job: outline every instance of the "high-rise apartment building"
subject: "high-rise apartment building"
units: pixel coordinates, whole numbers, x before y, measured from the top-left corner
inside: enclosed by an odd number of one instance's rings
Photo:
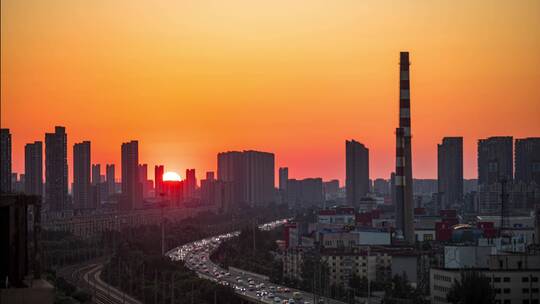
[[[185,181],[183,185],[184,185],[184,196],[186,199],[190,199],[194,198],[194,196],[197,186],[197,181],[195,173],[195,169],[186,169]]]
[[[360,202],[361,199],[366,196],[369,191],[370,186],[369,175],[369,150],[362,144],[354,140],[348,141],[347,139],[346,144],[346,195],[347,203],[352,206]]]
[[[438,144],[438,196],[439,194],[441,204],[440,209],[449,209],[454,205],[461,203],[463,199],[463,137],[444,137],[441,144]]]
[[[503,179],[507,181],[512,181],[513,177],[513,138],[509,136],[505,137],[492,137],[485,139],[480,139],[478,142],[478,182],[479,186],[488,185],[499,182]]]
[[[233,151],[218,153],[218,180],[233,183],[233,196],[235,204],[239,203],[254,206],[268,204],[274,200],[274,191],[275,161],[273,153],[254,151]]]
[[[139,173],[138,168],[139,161],[138,156],[138,141],[131,141],[122,144],[121,151],[122,190],[123,201],[121,209],[130,210],[138,209],[142,208],[142,186],[139,180],[138,173]]]
[[[162,165],[156,165],[155,167],[154,174],[155,192],[155,196],[158,197],[163,193],[164,193],[163,182],[164,166]]]
[[[100,164],[92,164],[91,167],[91,185],[96,186],[100,184],[101,182],[101,168]]]
[[[516,139],[515,144],[515,177],[516,181],[528,184],[533,182],[540,187],[540,137],[533,138]]]
[[[67,152],[67,135],[65,131],[65,127],[59,126],[55,126],[55,133],[46,133],[45,138],[45,150],[46,200],[50,211],[61,211],[68,207],[67,205],[68,189],[68,175]]]
[[[92,197],[91,180],[91,144],[88,140],[80,143],[76,143],[73,147],[73,197],[74,207],[77,209],[87,209],[91,208]],[[92,177],[94,177],[94,165],[92,165]]]
[[[383,196],[387,196],[389,194],[390,190],[389,181],[386,180],[381,178],[377,178],[379,179],[375,179],[373,183],[374,187],[374,192],[379,195]]]
[[[288,172],[288,168],[286,167],[280,167],[279,170],[279,190],[281,191],[285,191],[287,190]]]
[[[25,193],[29,195],[36,195],[43,196],[43,150],[41,141],[37,141],[33,143],[29,143],[25,145]]]
[[[113,164],[107,164],[106,167],[106,175],[107,191],[108,195],[111,195],[115,193],[115,165]]]
[[[6,128],[2,128],[0,131],[0,185],[0,193],[6,193],[11,192],[11,184],[12,162],[11,157],[12,147],[12,143],[10,131]]]

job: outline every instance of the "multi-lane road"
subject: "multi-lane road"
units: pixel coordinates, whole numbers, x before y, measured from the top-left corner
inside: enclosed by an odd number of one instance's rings
[[[176,248],[165,254],[175,261],[183,261],[188,268],[194,271],[202,278],[208,279],[223,285],[232,287],[238,295],[255,303],[277,303],[281,304],[285,303],[292,304],[300,303],[307,304],[315,303],[334,304],[343,304],[343,302],[318,296],[313,294],[270,283],[267,277],[251,273],[247,273],[232,269],[224,269],[212,262],[209,257],[214,250],[218,247],[220,243],[228,239],[239,236],[239,231],[233,232],[196,241]],[[263,230],[271,230],[286,222],[286,220],[280,220],[258,226]]]

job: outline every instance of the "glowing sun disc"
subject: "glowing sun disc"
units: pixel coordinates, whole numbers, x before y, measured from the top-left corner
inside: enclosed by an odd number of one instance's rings
[[[181,178],[179,174],[178,173],[169,171],[163,174],[163,181],[181,181]]]

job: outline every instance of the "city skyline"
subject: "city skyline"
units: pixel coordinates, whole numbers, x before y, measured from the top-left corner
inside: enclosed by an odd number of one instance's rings
[[[413,171],[416,178],[437,178],[437,145],[444,136],[464,137],[464,178],[477,178],[476,152],[478,139],[494,136],[532,137],[540,133],[538,72],[540,47],[540,4],[532,1],[515,5],[478,1],[461,9],[448,4],[396,4],[390,11],[388,2],[364,4],[323,5],[319,2],[288,5],[289,10],[283,10],[282,4],[233,3],[230,8],[204,2],[179,8],[180,4],[165,3],[159,8],[138,1],[126,11],[114,4],[84,5],[61,1],[45,10],[41,4],[4,1],[2,5],[2,102],[1,124],[13,134],[13,172],[24,173],[24,144],[44,139],[44,131],[58,125],[66,126],[69,134],[68,146],[86,139],[93,143],[93,163],[120,165],[119,143],[135,138],[141,142],[140,159],[151,167],[158,164],[181,174],[188,168],[196,168],[198,179],[204,178],[204,172],[216,170],[215,155],[222,151],[251,149],[276,153],[276,167],[290,166],[293,178],[320,176],[327,180],[338,178],[343,185],[345,174],[345,157],[341,147],[344,139],[353,138],[365,144],[371,151],[370,178],[388,178],[394,169],[394,130],[398,97],[395,53],[405,48],[414,54],[411,97],[416,101],[412,115],[416,118],[413,151]],[[163,18],[139,19],[137,13],[144,10],[150,16]],[[148,32],[138,33],[138,21],[147,26]],[[125,22],[120,24],[113,17],[124,12]],[[420,40],[415,33],[430,35],[435,39]],[[503,20],[511,20],[514,31],[508,31]],[[288,48],[276,42],[279,38],[291,43]],[[480,19],[476,17],[487,9],[491,15]],[[90,42],[95,44],[90,54],[85,49]],[[72,163],[72,151],[68,148],[68,163]],[[35,103],[48,111],[35,111]],[[227,12],[218,18],[214,13],[220,10]],[[454,23],[453,15],[459,15],[462,21]],[[233,9],[241,9],[242,16],[233,14]],[[43,39],[58,42],[41,45]],[[27,22],[36,25],[28,32]],[[445,39],[439,38],[438,32],[446,33]],[[258,32],[269,39],[257,38]],[[32,52],[39,44],[41,52]],[[89,26],[98,23],[104,28]],[[70,18],[80,16],[76,23]]]

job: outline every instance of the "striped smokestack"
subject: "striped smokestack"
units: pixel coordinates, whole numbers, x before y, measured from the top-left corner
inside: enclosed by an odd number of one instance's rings
[[[409,52],[400,52],[400,80],[399,103],[399,128],[396,129],[396,195],[396,215],[397,237],[402,238],[409,244],[414,244],[413,206],[412,171],[411,132],[410,105]]]

